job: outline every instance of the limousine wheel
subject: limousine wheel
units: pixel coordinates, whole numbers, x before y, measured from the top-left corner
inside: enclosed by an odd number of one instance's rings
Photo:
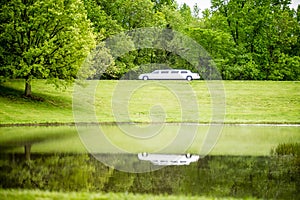
[[[191,76],[187,76],[186,79],[187,81],[191,81],[192,79],[192,77]]]
[[[143,79],[144,80],[148,80],[148,76],[144,76]]]

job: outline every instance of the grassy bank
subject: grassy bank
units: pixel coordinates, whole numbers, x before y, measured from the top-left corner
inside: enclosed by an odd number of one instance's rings
[[[278,82],[256,81],[223,81],[226,98],[226,103],[225,107],[226,111],[225,118],[225,123],[300,123],[300,82]],[[1,108],[0,113],[0,124],[46,123],[73,123],[72,101],[73,87],[69,87],[63,90],[57,90],[52,86],[46,84],[44,80],[35,80],[32,87],[33,95],[38,98],[32,99],[22,98],[24,84],[24,80],[13,80],[0,84],[0,104]],[[129,97],[130,100],[124,106],[124,102],[120,102],[128,112],[131,121],[140,122],[151,122],[151,117],[150,112],[159,120],[165,116],[165,121],[170,122],[182,122],[182,112],[180,98],[176,93],[165,87],[158,81],[127,81],[127,84],[134,86],[136,88]],[[116,89],[119,85],[125,83],[120,81],[100,81],[95,92],[95,103],[85,102],[94,106],[98,122],[112,122],[119,121],[115,117],[112,107],[112,99],[116,99],[116,93],[121,92]],[[182,81],[178,84],[184,85],[188,84],[194,92],[199,106],[199,113],[200,117],[191,119],[190,121],[204,123],[211,122],[212,110],[213,106],[211,100],[211,96],[205,81],[197,81],[189,82]],[[156,110],[155,105],[161,106],[166,113],[160,116],[160,109]],[[186,102],[193,97],[188,94],[186,97]],[[192,115],[195,110],[192,107],[190,111]]]
[[[92,200],[96,199],[107,200],[113,199],[115,200],[122,199],[138,200],[142,199],[145,200],[149,199],[154,200],[192,200],[207,200],[214,199],[227,200],[231,199],[238,200],[237,198],[218,198],[208,197],[186,196],[161,195],[152,195],[124,193],[101,193],[79,192],[71,192],[67,193],[59,192],[54,192],[34,190],[6,190],[0,189],[0,196],[4,199],[8,200],[38,199],[68,199],[77,200],[87,199]],[[255,198],[246,198],[249,199],[257,199]]]

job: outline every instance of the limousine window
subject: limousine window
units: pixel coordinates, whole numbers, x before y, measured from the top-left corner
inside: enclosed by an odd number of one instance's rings
[[[186,71],[181,71],[181,73],[189,73]]]
[[[166,74],[170,72],[168,71],[161,71],[162,74]]]
[[[172,74],[176,74],[180,72],[178,71],[171,71]]]
[[[151,73],[156,74],[160,73],[158,72],[160,71],[154,71]]]

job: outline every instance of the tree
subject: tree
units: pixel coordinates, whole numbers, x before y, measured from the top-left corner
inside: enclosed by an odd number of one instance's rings
[[[94,30],[94,31],[97,36],[97,42],[101,41],[114,34],[116,34],[122,31],[123,30],[120,24],[115,20],[113,20],[111,16],[106,13],[100,4],[97,0],[84,0],[85,7],[87,11],[87,16],[88,18],[92,23]]]
[[[178,6],[176,5],[174,0],[152,0],[150,1],[154,2],[154,7],[155,11],[161,10],[160,9],[164,6],[174,7]]]
[[[159,10],[155,11],[154,7],[156,3],[149,0],[135,0],[137,1],[129,0],[85,0],[86,7],[88,11],[88,17],[92,22],[97,35],[104,36],[100,40],[110,39],[114,35],[122,31],[131,31],[139,28],[155,26],[156,27],[164,27],[166,23],[165,24],[164,16]],[[101,78],[106,79],[119,79],[128,73],[129,71],[136,70],[140,64],[144,62],[144,54],[148,55],[152,55],[152,51],[148,49],[139,49],[132,51],[132,48],[131,51],[122,56],[113,58],[115,59],[114,65],[108,66],[103,74],[101,74]],[[117,37],[121,38],[126,37],[126,40],[119,41],[117,45],[113,46],[114,50],[119,49],[126,51],[126,47],[132,47],[134,44],[129,33],[126,35],[118,34]],[[98,74],[93,78],[99,78],[99,74]]]
[[[0,64],[0,74],[4,74],[10,78],[25,78],[25,96],[32,96],[31,87],[31,81],[36,78],[42,79],[46,79],[51,83],[58,85],[61,83],[68,83],[74,80],[82,62],[92,48],[95,44],[93,33],[82,2],[79,0],[71,0],[67,1],[55,0],[11,0],[1,4],[0,24]]]
[[[278,64],[283,65],[281,67],[285,69],[285,74],[290,74],[294,69],[290,68],[297,63],[297,58],[293,59],[292,56],[297,56],[295,49],[297,49],[297,38],[299,34],[297,22],[294,12],[289,8],[290,0],[229,0],[212,0],[212,14],[204,13],[204,22],[205,28],[218,29],[230,34],[233,39],[237,51],[235,57],[232,61],[230,70],[234,75],[229,77],[236,79],[243,79],[286,80],[296,76],[279,75],[281,73],[274,73],[274,70],[278,71]],[[283,58],[289,61],[285,62],[281,61]],[[278,78],[274,75],[278,74]]]
[[[191,24],[193,20],[192,12],[191,11],[190,7],[186,4],[185,3],[180,7],[179,11],[182,17],[184,18],[185,24]]]
[[[297,42],[293,45],[291,50],[291,54],[295,56],[300,56],[300,4],[299,4],[296,11],[295,12],[295,19],[297,23],[297,26],[295,28],[295,34],[297,38]]]

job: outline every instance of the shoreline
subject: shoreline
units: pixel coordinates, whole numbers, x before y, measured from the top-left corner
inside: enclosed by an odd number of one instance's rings
[[[185,126],[192,125],[202,126],[213,125],[234,126],[258,126],[279,127],[300,127],[300,122],[287,122],[289,123],[281,122],[222,122],[224,123],[216,122],[163,122],[77,122],[79,123],[71,122],[67,122],[63,123],[59,122],[51,122],[47,123],[8,123],[0,124],[0,128],[3,127],[46,127],[67,126],[87,126],[108,125],[116,125],[125,124],[132,125],[136,124],[143,125],[148,125],[152,124],[153,125],[157,124],[157,125],[161,124],[170,125],[187,125]]]

